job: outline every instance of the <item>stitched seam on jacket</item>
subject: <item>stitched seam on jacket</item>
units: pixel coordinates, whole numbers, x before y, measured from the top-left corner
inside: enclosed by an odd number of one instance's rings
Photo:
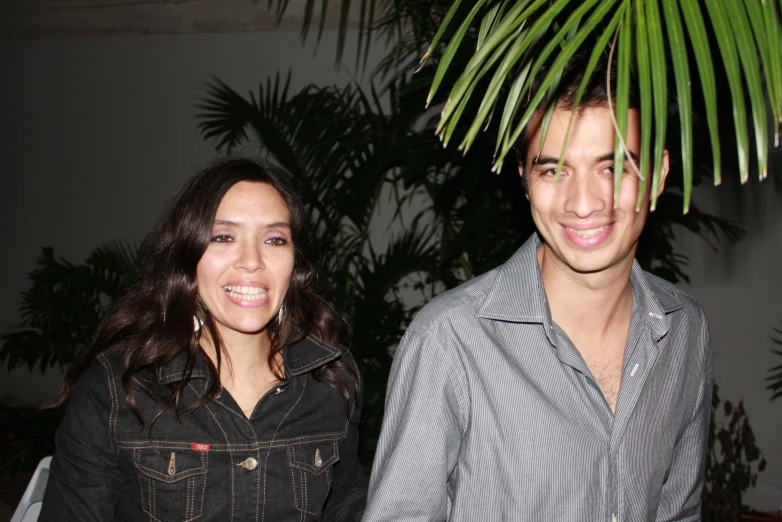
[[[113,372],[104,355],[98,358],[106,372],[107,386],[109,390],[111,403],[109,417],[109,425],[110,433],[115,440],[116,444],[118,441],[116,435],[116,428],[118,405],[118,396],[113,377],[114,377]]]
[[[225,431],[210,408],[208,404],[205,404],[204,406],[222,433],[226,441],[227,451],[230,456],[231,468],[231,517],[229,521],[234,522],[235,487],[235,480],[234,476],[235,470],[234,466],[233,451],[231,451],[232,446]],[[191,383],[188,383],[192,390],[197,393]],[[208,451],[207,453],[207,462],[208,460]],[[202,505],[203,503],[203,496],[202,498]]]
[[[272,437],[272,442],[274,441],[280,428],[290,414],[300,402],[306,390],[307,379],[304,379],[301,393],[294,404],[284,416],[278,425]],[[261,522],[265,522],[266,493],[266,479],[268,474],[267,469],[267,463],[272,448],[270,446],[267,450],[266,456],[264,460],[263,494],[263,510]]]
[[[260,441],[255,443],[237,444],[215,444],[210,446],[210,452],[258,451],[263,449],[283,447],[290,445],[300,445],[316,442],[337,440],[346,437],[346,431],[328,432],[320,434],[297,437],[285,438],[267,441]],[[118,447],[124,449],[145,449],[150,448],[186,450],[191,449],[191,443],[156,440],[145,440],[141,441],[117,441]]]

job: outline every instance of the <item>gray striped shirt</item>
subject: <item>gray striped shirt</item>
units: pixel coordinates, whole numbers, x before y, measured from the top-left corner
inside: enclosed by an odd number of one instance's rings
[[[383,430],[377,447],[364,521],[612,521],[699,520],[712,384],[711,356],[707,323],[700,304],[672,285],[647,273],[635,263],[632,269],[633,308],[616,411],[614,415],[577,349],[551,319],[536,254],[540,240],[535,235],[502,266],[438,296],[422,309],[407,331],[396,354],[390,376]]]

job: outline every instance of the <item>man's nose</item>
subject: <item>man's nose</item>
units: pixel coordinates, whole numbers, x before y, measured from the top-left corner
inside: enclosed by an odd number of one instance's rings
[[[606,198],[610,199],[610,189],[604,181],[599,179],[595,176],[584,173],[579,175],[574,175],[564,183],[565,199],[565,211],[574,214],[580,218],[586,218],[597,212],[603,211],[612,204]]]

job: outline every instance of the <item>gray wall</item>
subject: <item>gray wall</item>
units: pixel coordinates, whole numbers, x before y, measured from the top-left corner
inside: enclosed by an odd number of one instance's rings
[[[195,127],[193,103],[199,98],[204,79],[214,73],[243,93],[279,69],[293,68],[294,88],[313,81],[323,84],[348,80],[333,70],[334,33],[328,31],[316,57],[311,47],[302,49],[296,32],[270,32],[251,34],[193,34],[170,36],[120,36],[74,39],[0,40],[0,114],[2,118],[0,216],[4,237],[4,268],[0,273],[0,328],[18,320],[18,294],[27,287],[26,277],[43,245],[53,245],[57,254],[78,263],[98,244],[112,238],[139,238],[149,229],[163,204],[198,166],[215,156],[214,144],[202,141]],[[716,254],[684,233],[679,237],[683,250],[691,256],[692,284],[687,287],[704,305],[710,317],[716,354],[715,374],[724,398],[736,401],[743,398],[761,447],[770,463],[748,501],[757,508],[782,510],[782,401],[770,404],[763,380],[767,368],[778,361],[771,356],[770,328],[782,320],[782,301],[777,295],[782,286],[782,214],[769,182],[763,191],[742,190],[748,213],[719,201],[727,191],[705,190],[699,196],[708,206],[725,208],[728,216],[745,218],[752,230],[745,242]],[[51,399],[57,387],[57,374],[44,378],[26,371],[0,372],[0,397],[10,395],[30,400]]]
[[[747,236],[735,246],[719,245],[717,253],[687,232],[678,236],[679,251],[690,256],[690,285],[681,285],[702,303],[709,319],[714,350],[714,376],[722,399],[735,403],[743,399],[748,417],[757,437],[757,443],[768,461],[768,468],[760,475],[758,486],[745,500],[751,505],[771,510],[782,510],[782,398],[772,403],[765,379],[768,369],[782,362],[782,357],[773,355],[771,349],[778,348],[770,339],[773,328],[782,328],[782,219],[780,190],[782,186],[782,178],[778,170],[775,178],[759,183],[754,179],[745,187],[703,187],[695,196],[704,209],[744,224],[747,228]],[[774,157],[777,168],[782,167],[782,156],[777,152]]]

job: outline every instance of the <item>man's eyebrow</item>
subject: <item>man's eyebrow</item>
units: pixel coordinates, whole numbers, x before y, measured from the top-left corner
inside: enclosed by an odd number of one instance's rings
[[[549,164],[553,163],[555,164],[559,162],[559,158],[555,157],[543,156],[538,156],[532,160],[532,166],[543,164]]]
[[[599,162],[613,160],[615,153],[611,152],[598,157],[596,161]],[[631,151],[626,151],[625,155],[627,160],[628,155],[635,163],[637,166],[640,163],[638,155]]]
[[[538,156],[532,160],[532,165],[555,164],[559,162],[559,158],[555,157],[547,156]],[[604,154],[596,158],[595,161],[596,163],[615,159],[614,158],[614,152],[612,151]],[[640,161],[638,155],[631,151],[627,151],[625,156],[628,156],[638,165]]]

